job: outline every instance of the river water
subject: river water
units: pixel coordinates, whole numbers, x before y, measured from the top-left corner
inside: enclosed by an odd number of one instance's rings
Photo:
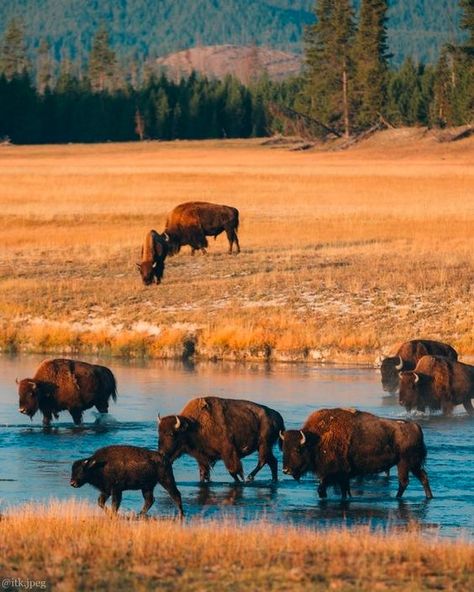
[[[407,417],[395,397],[387,397],[380,386],[380,374],[374,369],[278,365],[274,366],[200,363],[194,366],[171,362],[134,362],[90,360],[110,366],[117,378],[119,390],[118,401],[112,405],[106,422],[92,409],[84,413],[84,427],[75,428],[68,413],[64,411],[50,432],[43,432],[40,413],[32,421],[19,414],[15,378],[32,376],[42,358],[31,356],[0,357],[0,510],[33,501],[43,503],[51,499],[73,499],[96,501],[98,494],[89,484],[75,490],[68,485],[72,461],[90,455],[98,448],[112,444],[128,444],[153,448],[157,446],[156,416],[177,413],[189,399],[203,394],[248,399],[271,406],[282,414],[287,428],[299,427],[313,410],[326,407],[354,407],[387,417]],[[269,468],[265,466],[251,485],[235,486],[221,461],[217,463],[212,474],[212,483],[204,487],[199,486],[197,464],[187,455],[174,462],[174,471],[187,516],[207,518],[235,517],[245,521],[259,519],[317,527],[368,525],[381,529],[419,528],[424,534],[474,539],[474,422],[460,407],[451,419],[438,416],[416,417],[423,427],[428,451],[427,470],[434,496],[434,500],[426,501],[421,484],[413,477],[401,501],[396,499],[397,484],[396,467],[388,477],[379,476],[352,484],[352,500],[342,503],[339,494],[329,489],[329,498],[321,502],[317,497],[315,479],[309,475],[299,483],[281,473],[278,485],[271,485]],[[151,515],[174,515],[174,506],[159,485],[155,489],[156,502],[150,511]],[[139,511],[142,503],[141,492],[124,492],[121,511]],[[244,469],[247,474],[256,465],[256,454],[243,459]],[[281,460],[279,449],[275,447],[276,456]]]

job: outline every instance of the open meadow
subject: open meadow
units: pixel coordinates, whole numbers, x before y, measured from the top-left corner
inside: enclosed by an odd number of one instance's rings
[[[450,342],[464,356],[474,355],[474,138],[443,144],[421,129],[385,131],[349,151],[291,151],[286,147],[263,145],[261,140],[46,146],[0,146],[0,346],[2,351],[164,357],[179,357],[190,354],[209,359],[258,359],[374,363],[401,341],[418,336]],[[188,247],[166,262],[164,281],[160,286],[144,287],[135,268],[144,236],[149,229],[163,230],[166,215],[178,202],[202,200],[236,206],[240,210],[242,254],[229,257],[225,235],[211,241],[208,256],[190,256]]]
[[[18,579],[38,582],[36,588],[60,590],[185,590],[193,591],[216,590],[334,590],[353,591],[364,590],[419,591],[426,590],[469,591],[474,585],[474,555],[472,545],[462,541],[452,542],[422,539],[415,531],[389,537],[362,529],[318,532],[309,528],[281,527],[262,522],[247,525],[231,522],[204,522],[196,520],[184,525],[169,519],[136,520],[132,515],[126,520],[99,515],[86,504],[71,503],[37,508],[30,506],[5,515],[0,523],[0,542],[3,589],[10,589],[9,583]]]

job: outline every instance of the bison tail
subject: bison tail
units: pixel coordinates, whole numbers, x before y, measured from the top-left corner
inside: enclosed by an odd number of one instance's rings
[[[235,209],[235,230],[238,230],[239,226],[239,210],[237,209]]]

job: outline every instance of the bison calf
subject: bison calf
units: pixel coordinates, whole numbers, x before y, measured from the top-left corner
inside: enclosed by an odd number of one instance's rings
[[[408,484],[410,471],[421,481],[427,498],[431,498],[432,494],[426,472],[422,468],[427,455],[421,427],[413,422],[380,418],[372,414],[355,410],[337,409],[322,409],[311,414],[301,430],[289,430],[281,434],[283,457],[283,472],[299,480],[306,472],[316,473],[321,481],[318,490],[319,497],[323,498],[327,497],[327,487],[331,485],[339,485],[343,499],[350,494],[350,479],[354,477],[374,474],[389,470],[392,466],[397,465],[399,481],[397,497],[401,497]]]
[[[38,368],[33,378],[27,378],[17,382],[19,398],[19,411],[32,418],[39,409],[43,415],[43,425],[49,426],[53,415],[57,420],[59,411],[68,410],[77,426],[81,423],[83,411],[95,406],[100,413],[107,413],[110,396],[116,402],[116,381],[112,372],[107,367],[66,359],[55,359],[42,362]]]
[[[409,411],[415,408],[423,413],[427,407],[431,410],[437,410],[441,409],[444,415],[450,415],[456,405],[462,404],[469,415],[474,415],[474,409],[471,400],[474,396],[474,366],[451,360],[441,356],[425,356],[420,359],[413,371],[400,373],[400,381],[399,402]]]
[[[449,345],[438,341],[417,339],[405,342],[399,348],[394,356],[385,358],[382,362],[381,367],[381,377],[383,390],[394,393],[399,389],[399,372],[403,370],[407,371],[414,369],[418,361],[425,355],[442,355],[456,362],[458,355],[456,350]]]
[[[210,470],[217,460],[223,460],[227,469],[235,481],[244,480],[243,468],[240,459],[258,450],[258,464],[248,476],[251,481],[266,463],[270,466],[273,481],[278,480],[277,462],[272,449],[278,438],[279,431],[284,429],[283,419],[279,413],[265,406],[250,401],[227,399],[216,397],[202,397],[190,401],[183,409],[180,414],[159,418],[159,449],[170,457],[172,462],[186,452],[196,459],[199,466],[201,483],[210,480]]]
[[[120,506],[122,498],[122,492],[126,490],[141,490],[144,498],[144,504],[140,514],[144,516],[155,501],[153,493],[155,487],[158,482],[168,493],[178,508],[180,517],[184,516],[180,492],[176,486],[171,464],[167,458],[159,452],[133,446],[114,445],[99,449],[89,458],[78,460],[73,463],[70,484],[77,488],[88,483],[101,491],[98,501],[99,506],[105,509],[105,504],[108,498],[112,495],[112,511],[117,512]]]

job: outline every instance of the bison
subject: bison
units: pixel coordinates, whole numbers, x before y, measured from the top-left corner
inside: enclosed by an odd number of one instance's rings
[[[235,481],[244,480],[243,468],[240,459],[258,450],[258,463],[246,480],[251,481],[264,465],[268,464],[271,470],[273,482],[278,480],[277,462],[272,449],[278,438],[279,431],[284,429],[284,423],[280,414],[272,409],[254,402],[213,397],[203,397],[190,400],[180,414],[159,418],[159,450],[168,455],[173,461],[186,452],[198,461],[201,482],[210,481],[210,470],[217,460],[223,460],[228,471]]]
[[[103,366],[66,359],[45,360],[39,366],[33,378],[27,378],[17,381],[19,398],[19,411],[32,418],[39,409],[43,415],[43,425],[49,426],[53,415],[57,420],[59,411],[68,410],[77,426],[81,423],[83,411],[95,406],[100,413],[108,413],[109,397],[116,401],[117,390],[115,377],[109,369]]]
[[[155,501],[153,493],[157,482],[166,490],[178,508],[179,516],[184,517],[180,492],[177,488],[171,464],[167,457],[157,451],[152,451],[142,447],[119,445],[113,445],[99,449],[90,457],[75,461],[72,466],[72,470],[70,482],[71,486],[78,488],[87,483],[91,484],[101,492],[98,499],[99,506],[104,509],[107,499],[112,495],[112,509],[116,514],[121,503],[123,490],[141,490],[144,498],[144,504],[140,514],[144,516]]]
[[[154,230],[152,230],[147,233],[141,252],[141,262],[136,264],[141,276],[144,285],[149,285],[155,282],[159,284],[163,276],[164,270],[164,262],[168,253],[168,242],[164,235],[161,235]]]
[[[431,498],[432,494],[426,472],[422,468],[427,455],[421,426],[413,422],[380,418],[372,414],[352,409],[320,409],[309,416],[301,430],[289,430],[280,434],[283,457],[283,472],[299,480],[306,472],[313,472],[320,478],[318,493],[320,498],[327,498],[327,486],[336,485],[340,487],[343,500],[350,494],[350,478],[374,474],[388,470],[397,464],[399,481],[397,497],[402,496],[408,484],[410,471],[421,481],[427,498]]]
[[[440,356],[430,356],[421,357],[413,371],[400,372],[400,382],[399,401],[409,412],[413,409],[424,412],[427,406],[430,410],[442,410],[443,415],[450,415],[456,405],[462,404],[469,415],[474,415],[474,409],[471,400],[474,396],[474,366],[459,362]]]
[[[449,345],[438,341],[417,339],[405,342],[399,348],[395,356],[386,358],[382,361],[381,368],[381,377],[383,389],[391,393],[395,393],[399,387],[399,372],[403,370],[413,370],[420,359],[426,355],[437,355],[444,356],[453,361],[457,361],[458,355],[455,349]]]
[[[229,253],[232,254],[234,242],[237,253],[241,252],[237,232],[239,225],[239,212],[235,207],[204,202],[195,201],[181,204],[173,209],[167,218],[164,235],[169,244],[169,255],[178,253],[182,245],[191,245],[192,255],[197,249],[205,253],[208,246],[207,236],[217,236],[225,231],[229,242]]]

